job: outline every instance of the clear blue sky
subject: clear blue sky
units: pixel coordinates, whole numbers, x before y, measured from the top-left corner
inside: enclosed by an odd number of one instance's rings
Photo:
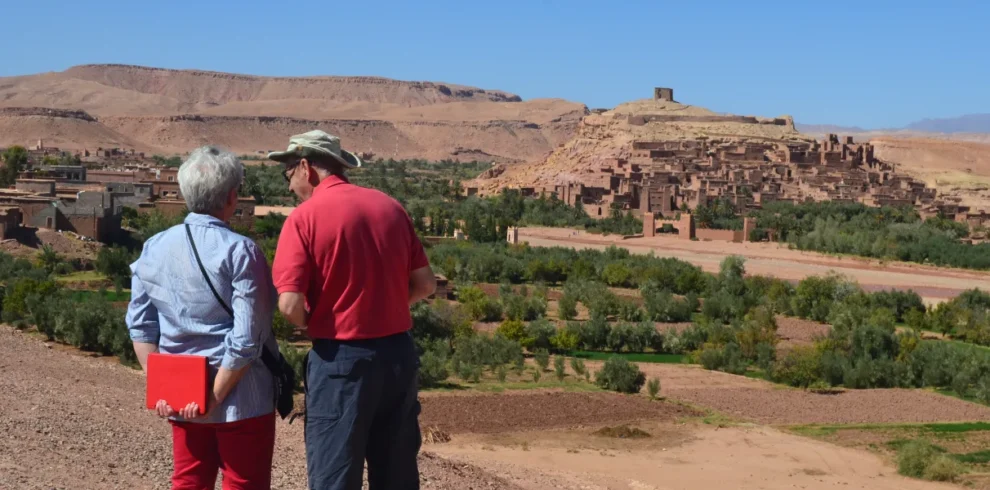
[[[375,75],[408,80],[442,81],[508,91],[526,98],[557,97],[582,102],[593,108],[651,96],[653,86],[674,86],[676,100],[724,112],[769,116],[791,114],[800,122],[885,127],[899,126],[923,118],[990,112],[990,1],[736,1],[714,2],[532,0],[515,2],[368,1],[276,2],[253,0],[215,2],[173,1],[35,1],[0,0],[4,21],[0,33],[0,76],[56,71],[83,63],[122,63],[174,68],[192,68],[263,75]]]

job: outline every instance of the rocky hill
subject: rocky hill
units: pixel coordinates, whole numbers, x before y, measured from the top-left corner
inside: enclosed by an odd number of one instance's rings
[[[588,115],[581,120],[575,137],[540,160],[526,164],[496,167],[465,186],[478,187],[480,193],[485,194],[503,187],[535,187],[582,181],[594,174],[611,158],[630,159],[633,141],[685,140],[702,138],[724,141],[774,141],[787,142],[810,141],[812,138],[797,131],[790,117],[767,118],[719,114],[701,107],[670,101],[646,99],[622,104],[611,110]]]
[[[284,146],[289,133],[317,127],[340,132],[347,147],[385,157],[474,159],[483,157],[500,162],[527,161],[568,140],[587,109],[581,104],[556,99],[522,100],[517,94],[446,83],[402,81],[376,77],[265,77],[193,70],[177,70],[121,65],[83,65],[59,72],[0,79],[0,142],[0,146],[28,143],[40,138],[57,146],[71,148],[122,145],[152,152],[180,153],[207,142],[223,145],[241,153],[262,152]],[[85,112],[90,118],[72,123],[85,129],[67,133],[66,117],[43,116],[24,107]]]

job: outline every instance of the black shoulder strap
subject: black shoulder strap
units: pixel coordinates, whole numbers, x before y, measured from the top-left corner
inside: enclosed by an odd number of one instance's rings
[[[207,283],[216,300],[225,311],[233,318],[233,310],[232,310],[221,297],[211,281],[198,253],[189,225],[185,223],[185,229],[193,252],[203,277]],[[266,367],[274,374],[278,374],[281,370],[277,360],[274,356],[268,349],[262,346],[261,358]]]
[[[233,312],[230,306],[228,306],[218,293],[209,277],[207,272],[203,264],[192,236],[191,230],[189,225],[185,224],[186,233],[196,260],[201,272],[216,300],[229,315],[233,317]]]

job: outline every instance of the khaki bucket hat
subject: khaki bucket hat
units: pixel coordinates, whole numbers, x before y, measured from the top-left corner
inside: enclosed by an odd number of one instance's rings
[[[283,163],[290,163],[297,159],[318,156],[333,158],[346,167],[351,168],[357,168],[362,166],[362,162],[356,155],[341,148],[340,139],[336,136],[332,135],[321,130],[313,130],[308,132],[291,136],[286,151],[268,153],[268,159]]]

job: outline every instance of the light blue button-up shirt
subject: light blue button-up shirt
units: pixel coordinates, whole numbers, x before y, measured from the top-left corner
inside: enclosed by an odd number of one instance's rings
[[[262,345],[275,353],[279,349],[271,329],[275,294],[265,256],[253,241],[232,231],[223,221],[207,215],[190,213],[186,218],[204,266],[219,295],[234,312],[233,319],[217,301],[198,266],[183,224],[173,227],[146,240],[141,256],[132,265],[132,286],[126,321],[132,341],[157,344],[162,353],[200,355],[208,357],[211,383],[220,367],[235,370],[248,366],[248,370],[226,398],[207,417],[193,420],[206,423],[231,422],[272,413],[274,409],[273,376],[260,359]]]

